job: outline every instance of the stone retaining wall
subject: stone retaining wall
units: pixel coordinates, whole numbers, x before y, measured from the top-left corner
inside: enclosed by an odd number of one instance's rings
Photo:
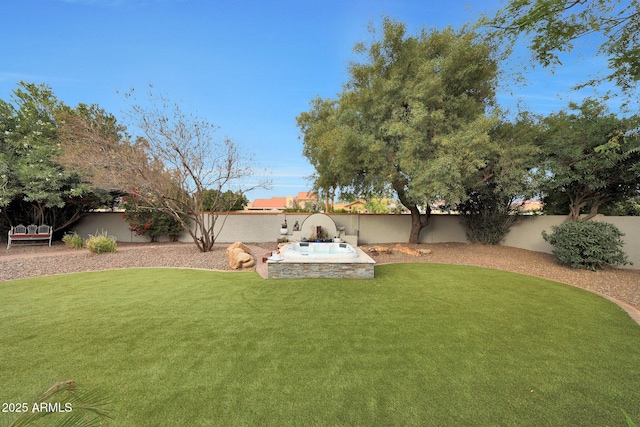
[[[268,261],[268,273],[267,277],[270,279],[287,278],[331,278],[370,279],[374,278],[374,263],[305,263],[283,262],[274,262]]]

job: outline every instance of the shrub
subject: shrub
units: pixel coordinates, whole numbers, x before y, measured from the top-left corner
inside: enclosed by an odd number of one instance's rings
[[[561,264],[569,265],[574,268],[582,268],[593,270],[610,266],[631,264],[623,251],[621,238],[624,234],[612,224],[598,221],[576,221],[574,222],[566,222],[560,225],[552,227],[552,233],[548,234],[544,230],[542,234],[545,241],[554,246],[553,253]]]
[[[494,182],[487,182],[480,188],[469,191],[467,200],[456,204],[455,208],[459,211],[461,221],[464,226],[468,238],[471,243],[478,243],[488,245],[497,245],[504,239],[510,228],[521,216],[521,211],[518,204],[514,204],[513,197],[501,195]]]
[[[116,238],[112,236],[109,236],[105,230],[100,233],[95,235],[90,235],[87,241],[86,245],[88,249],[92,252],[97,254],[101,253],[112,252],[116,252],[117,249]]]
[[[72,233],[74,234],[65,234],[62,240],[66,245],[67,246],[76,249],[80,249],[84,247],[85,245],[85,240],[76,232]]]
[[[122,197],[124,203],[121,205],[125,210],[123,217],[130,225],[130,230],[134,232],[139,236],[145,236],[149,238],[150,242],[156,242],[159,236],[167,235],[172,242],[176,241],[183,231],[183,226],[180,221],[167,213],[159,211],[152,207],[141,204],[135,192],[131,195]],[[183,216],[183,222],[188,222],[187,218]]]

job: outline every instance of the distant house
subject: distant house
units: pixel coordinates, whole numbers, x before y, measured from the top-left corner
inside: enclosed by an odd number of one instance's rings
[[[322,205],[319,205],[319,200],[317,194],[312,192],[299,192],[297,196],[293,200],[290,207],[298,206],[298,207],[303,209],[318,210],[322,208]]]
[[[273,197],[269,199],[256,199],[251,203],[248,204],[248,210],[282,210],[286,209],[287,205],[287,197]]]
[[[311,192],[299,192],[297,196],[275,197],[268,199],[256,199],[247,206],[247,210],[260,211],[281,211],[285,209],[291,209],[297,206],[304,209],[306,207],[311,208],[313,204],[318,205],[318,198],[316,194]]]
[[[526,200],[519,202],[511,204],[512,209],[519,209],[522,213],[527,214],[532,214],[539,213],[543,210],[544,204],[539,200]]]

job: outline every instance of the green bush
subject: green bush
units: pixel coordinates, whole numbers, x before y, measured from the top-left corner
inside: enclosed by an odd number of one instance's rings
[[[76,232],[72,233],[74,234],[65,234],[62,240],[66,245],[67,246],[76,249],[80,249],[84,247],[85,245],[85,240]]]
[[[116,252],[117,249],[116,238],[112,236],[109,236],[105,230],[100,233],[95,235],[90,235],[87,241],[86,245],[89,250],[94,253],[99,254],[99,253]]]
[[[623,252],[621,238],[624,234],[612,224],[598,221],[577,221],[573,222],[566,222],[560,225],[552,227],[552,233],[548,234],[544,230],[542,234],[545,241],[554,246],[553,253],[561,264],[569,265],[574,268],[583,268],[591,270],[612,266],[630,264],[627,255]]]
[[[150,242],[156,242],[160,236],[167,235],[172,243],[177,240],[184,230],[182,223],[176,218],[153,207],[148,206],[141,202],[137,193],[133,193],[122,197],[123,202],[122,206],[125,210],[122,218],[126,220],[130,226],[130,230],[140,236],[145,236],[149,238]],[[187,217],[181,216],[184,222],[188,222]]]

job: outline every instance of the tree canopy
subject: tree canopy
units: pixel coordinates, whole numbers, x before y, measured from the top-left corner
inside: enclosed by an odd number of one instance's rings
[[[475,179],[471,180],[467,190],[466,198],[456,204],[455,208],[460,214],[469,239],[472,243],[497,244],[502,241],[509,229],[518,219],[522,204],[536,195],[538,191],[533,172],[538,165],[539,157],[539,149],[535,144],[539,129],[536,118],[523,112],[515,121],[502,120],[493,127],[489,133],[493,148],[487,158],[486,167],[478,169]]]
[[[563,200],[569,211],[568,219],[574,221],[581,219],[586,221],[596,215],[603,204],[624,202],[640,193],[640,138],[638,132],[639,121],[637,117],[629,118],[621,118],[611,113],[599,102],[588,99],[580,105],[570,104],[570,112],[562,111],[548,116],[541,122],[544,128],[540,143],[540,148],[543,155],[540,171],[543,175],[543,191],[547,198],[556,203]]]
[[[297,121],[303,135],[304,153],[315,168],[314,182],[316,190],[338,189],[359,194],[385,194],[392,190],[412,215],[412,229],[408,241],[417,243],[421,230],[428,225],[430,212],[429,204],[438,200],[457,201],[465,198],[465,188],[478,170],[487,166],[487,157],[492,149],[488,133],[495,121],[484,113],[493,104],[497,70],[493,47],[483,42],[472,32],[447,29],[440,31],[423,29],[417,36],[408,36],[404,25],[385,18],[382,24],[382,36],[376,40],[376,30],[372,28],[373,41],[356,45],[355,52],[365,57],[365,61],[352,63],[349,68],[350,77],[338,99],[316,99],[311,102],[311,110],[298,115]]]
[[[21,222],[51,225],[56,232],[63,230],[78,220],[89,210],[113,200],[114,195],[102,188],[94,186],[77,171],[65,166],[61,159],[66,149],[60,136],[61,128],[65,126],[63,118],[72,109],[59,101],[48,86],[22,82],[13,92],[11,103],[0,99],[0,207],[2,207],[4,227]]]
[[[125,126],[119,123],[114,116],[96,105],[80,104],[73,109],[58,101],[49,86],[21,82],[10,103],[0,99],[0,205],[4,228],[19,223],[48,223],[57,231],[64,230],[91,210],[113,202],[116,197],[125,194],[136,194],[136,208],[140,213],[167,222],[175,235],[174,221],[189,233],[202,251],[211,250],[215,241],[215,226],[219,213],[240,208],[248,202],[243,192],[253,187],[231,190],[236,184],[242,186],[241,180],[253,174],[247,159],[230,139],[214,139],[215,127],[209,122],[183,112],[178,105],[150,90],[148,103],[139,103],[131,93],[127,98],[132,101],[130,116],[134,128],[143,133],[135,138],[129,135]],[[211,217],[205,216],[204,210],[212,210]],[[267,182],[259,182],[256,186],[266,186]],[[138,225],[144,229],[148,221]]]
[[[227,190],[221,193],[217,190],[205,190],[202,196],[204,197],[203,210],[216,212],[217,211],[238,211],[243,210],[248,205],[249,201],[242,191],[237,191]]]
[[[483,24],[493,28],[494,34],[503,39],[505,46],[512,46],[520,38],[526,39],[534,61],[546,67],[561,64],[560,53],[573,51],[576,40],[590,35],[597,45],[597,52],[608,59],[608,74],[597,76],[584,84],[597,84],[606,79],[613,82],[633,97],[640,75],[640,0],[510,0],[507,5],[494,16],[485,18]]]

